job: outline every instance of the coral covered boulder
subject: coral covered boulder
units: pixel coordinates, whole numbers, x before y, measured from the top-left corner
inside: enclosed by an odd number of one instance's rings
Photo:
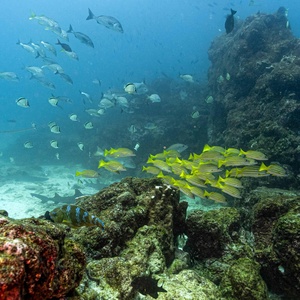
[[[81,279],[84,271],[85,263],[85,255],[76,243],[70,240],[66,240],[64,231],[59,229],[45,221],[34,219],[28,219],[13,221],[1,216],[0,221],[0,299],[30,299],[35,300],[44,299],[59,298],[64,296],[70,291],[77,287]]]

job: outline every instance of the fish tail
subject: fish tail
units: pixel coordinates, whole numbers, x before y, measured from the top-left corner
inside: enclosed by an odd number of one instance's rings
[[[87,20],[93,19],[94,17],[94,15],[90,9],[88,8],[89,15],[88,16],[86,19]]]
[[[70,23],[69,28],[67,31],[67,33],[72,33],[73,31],[73,29]]]
[[[15,44],[20,45],[20,43],[21,43],[19,39],[18,39],[17,43]]]
[[[59,39],[57,39],[57,41],[56,45],[60,45],[61,43]]]
[[[232,9],[231,10],[231,15],[235,15],[237,11],[236,11]]]
[[[75,176],[80,176],[81,174],[81,172],[80,171],[76,171]]]

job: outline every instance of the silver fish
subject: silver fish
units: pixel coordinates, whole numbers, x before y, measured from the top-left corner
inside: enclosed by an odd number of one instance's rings
[[[86,20],[95,19],[97,23],[106,27],[107,28],[118,32],[123,33],[123,29],[121,24],[116,18],[109,16],[102,15],[98,16],[95,16],[89,8],[88,11],[89,14]]]
[[[80,150],[83,151],[84,149],[84,144],[82,142],[78,142],[77,144]]]
[[[34,148],[33,147],[33,146],[32,142],[28,141],[27,140],[24,144],[24,147],[28,149]]]
[[[50,143],[51,147],[56,148],[54,149],[60,148],[58,146],[58,142],[55,140],[51,140]]]
[[[85,129],[93,129],[94,127],[92,122],[89,121],[85,123],[84,126]]]
[[[0,74],[0,78],[10,81],[18,82],[19,80],[18,76],[13,72],[1,72]]]
[[[92,47],[93,49],[94,47],[94,45],[91,39],[86,35],[80,32],[75,32],[72,27],[70,23],[69,30],[68,29],[67,33],[73,33],[76,38],[80,40],[80,41],[88,46]]]
[[[39,42],[48,50],[54,54],[56,57],[57,55],[57,53],[55,47],[51,44],[47,42],[43,41]]]
[[[22,107],[26,108],[30,107],[29,102],[26,98],[22,97],[18,98],[16,101],[17,105],[21,106]]]

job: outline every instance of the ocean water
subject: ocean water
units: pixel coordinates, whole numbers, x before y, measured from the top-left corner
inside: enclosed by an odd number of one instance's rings
[[[198,144],[205,144],[205,140],[198,141],[196,136],[190,139],[165,127],[165,120],[173,120],[178,124],[183,120],[182,109],[187,108],[193,111],[193,104],[198,94],[205,86],[209,64],[207,51],[213,39],[225,32],[224,25],[225,19],[231,8],[237,11],[236,18],[244,19],[248,16],[257,12],[273,13],[281,6],[288,8],[291,27],[296,37],[300,35],[297,1],[237,0],[227,1],[197,0],[151,0],[139,1],[135,0],[69,1],[32,1],[2,0],[0,13],[2,28],[0,33],[1,41],[1,63],[0,72],[15,72],[19,78],[19,83],[0,79],[0,140],[1,164],[25,168],[29,174],[39,166],[51,165],[64,167],[66,173],[75,181],[74,172],[76,168],[97,170],[99,158],[94,156],[97,146],[103,149],[126,147],[132,149],[139,143],[139,147],[133,160],[136,166],[119,175],[100,170],[101,182],[116,181],[127,175],[141,176],[141,167],[150,153],[156,153],[175,143],[188,143],[189,149],[195,149]],[[54,90],[42,85],[36,79],[31,79],[26,67],[32,66],[41,67],[47,64],[40,57],[36,57],[16,44],[18,40],[26,44],[32,42],[41,46],[44,50],[47,56],[63,67],[64,71],[72,78],[73,84],[68,83],[44,67],[44,77],[56,86]],[[55,20],[63,30],[67,30],[71,24],[74,30],[88,35],[96,47],[91,48],[77,40],[72,33],[68,34],[69,42],[63,39],[34,20],[28,20],[32,12],[39,16],[43,15]],[[99,109],[98,105],[103,95],[109,92],[127,98],[129,105],[125,108],[117,104],[98,117],[89,116],[86,109]],[[86,20],[89,7],[96,16],[103,15],[113,16],[123,25],[124,33],[117,32],[98,24],[93,20]],[[191,74],[196,82],[194,93],[186,99],[179,99],[178,94],[191,87],[180,78],[180,74]],[[148,92],[141,95],[129,95],[124,90],[124,84],[145,82]],[[56,43],[58,37],[62,43],[67,43],[78,56],[78,61],[67,56]],[[47,100],[53,95],[67,97],[72,102],[59,101],[59,107],[52,107]],[[40,41],[45,41],[55,46],[57,53],[56,57],[41,45]],[[30,108],[24,108],[17,105],[15,100],[21,97],[27,98],[30,104]],[[57,122],[62,132],[58,134],[49,131],[48,122]],[[161,103],[152,103],[147,97],[154,93],[160,94]],[[71,113],[77,114],[79,121],[74,123],[68,118]],[[59,148],[55,149],[50,146],[50,140],[58,140]],[[93,99],[90,103],[79,91],[87,92]],[[1,181],[14,180],[13,176],[8,178],[2,171]],[[85,129],[84,124],[91,121],[94,129]],[[156,130],[146,129],[148,123],[156,125]],[[85,146],[83,152],[79,148],[77,142],[82,142]],[[28,149],[23,146],[28,141],[34,146]],[[133,133],[128,130],[133,124],[137,131]],[[93,83],[95,79],[101,80],[101,85]],[[192,122],[190,116],[185,123]]]

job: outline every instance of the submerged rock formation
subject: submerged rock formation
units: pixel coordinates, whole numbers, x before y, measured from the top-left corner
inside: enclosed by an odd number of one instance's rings
[[[227,35],[222,35],[214,40],[208,52],[211,63],[208,76],[210,92],[214,99],[213,108],[208,131],[209,137],[209,143],[229,147],[243,148],[263,151],[271,161],[276,161],[288,165],[295,175],[299,174],[300,164],[300,118],[300,44],[299,39],[295,38],[287,25],[287,19],[282,8],[273,14],[258,13],[247,18],[244,22],[240,21],[233,32]],[[299,178],[291,176],[289,184],[299,185]]]
[[[65,239],[66,233],[64,229],[55,226],[45,221],[36,219],[28,219],[13,221],[2,215],[0,218],[0,299],[9,299],[13,300],[24,299],[30,299],[34,300],[58,298],[65,296],[68,292],[76,288],[82,278],[85,268],[85,256],[80,246],[70,239]]]

